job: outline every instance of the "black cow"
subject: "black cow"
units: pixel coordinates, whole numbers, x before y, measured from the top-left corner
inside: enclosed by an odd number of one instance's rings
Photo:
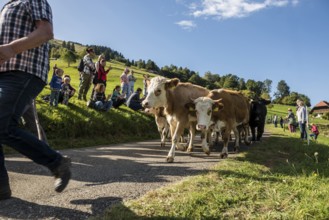
[[[250,118],[249,123],[251,130],[252,137],[252,141],[260,141],[261,138],[264,132],[265,123],[266,119],[267,111],[266,105],[270,104],[271,102],[270,100],[260,99],[256,100],[251,101],[250,106]],[[257,128],[257,138],[256,135],[256,126]]]

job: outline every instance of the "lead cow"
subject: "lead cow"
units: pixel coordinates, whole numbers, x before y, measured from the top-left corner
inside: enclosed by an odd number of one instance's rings
[[[222,137],[224,144],[221,155],[221,159],[228,156],[228,144],[231,132],[233,130],[235,137],[235,151],[238,151],[239,146],[240,138],[239,132],[237,127],[239,126],[243,128],[247,135],[248,132],[249,112],[250,107],[247,98],[243,96],[240,92],[230,90],[221,89],[217,90],[212,90],[208,95],[204,97],[200,97],[194,100],[193,103],[188,104],[191,111],[196,111],[197,119],[197,123],[196,130],[206,131],[209,133],[210,126],[213,126],[215,130],[222,132]],[[244,141],[248,146],[250,143],[246,134],[245,136]],[[207,144],[203,139],[202,144]]]
[[[193,146],[193,142],[195,134],[195,121],[189,117],[188,109],[184,106],[192,100],[190,99],[195,99],[199,97],[208,95],[209,90],[199,86],[194,85],[190,83],[180,83],[178,78],[172,79],[168,79],[159,76],[151,79],[150,84],[148,88],[148,93],[142,104],[145,108],[153,108],[164,107],[167,115],[170,126],[172,141],[172,145],[167,157],[167,162],[173,162],[175,154],[175,148],[181,148],[178,143],[181,136],[185,128],[190,128],[190,138],[188,147],[188,151],[192,151]],[[209,149],[202,149],[207,153],[209,153]]]

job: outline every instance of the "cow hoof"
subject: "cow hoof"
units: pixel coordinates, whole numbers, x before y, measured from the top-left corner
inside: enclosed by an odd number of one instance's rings
[[[248,147],[251,143],[251,141],[245,141],[245,143]]]
[[[165,143],[161,143],[161,147],[165,147]]]
[[[227,153],[221,153],[220,156],[221,159],[224,159],[228,157]]]
[[[187,152],[189,153],[193,152],[193,148],[187,148]]]
[[[167,163],[173,163],[174,162],[174,158],[172,157],[167,157],[166,160]]]
[[[205,152],[206,155],[209,156],[210,156],[210,151]]]
[[[234,147],[234,153],[239,153],[239,148],[238,147]]]

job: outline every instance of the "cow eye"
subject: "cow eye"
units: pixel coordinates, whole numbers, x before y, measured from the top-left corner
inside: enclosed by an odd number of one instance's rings
[[[212,111],[210,109],[207,111],[207,115],[210,115]]]
[[[159,89],[155,91],[155,96],[159,96],[161,94],[161,90]]]

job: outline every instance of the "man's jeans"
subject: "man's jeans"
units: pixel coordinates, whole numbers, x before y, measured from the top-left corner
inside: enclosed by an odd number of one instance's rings
[[[39,78],[27,73],[16,71],[13,72],[8,72],[0,73],[0,184],[8,184],[8,175],[5,167],[3,149],[1,145],[4,144],[14,149],[37,163],[45,166],[52,170],[54,170],[59,164],[62,157],[59,153],[53,150],[45,143],[41,141],[35,136],[28,132],[18,127],[19,121],[22,115],[26,105],[30,104],[35,97],[39,94],[46,84]]]
[[[125,94],[126,99],[128,99],[130,94],[129,93],[129,84],[125,83],[121,83],[122,94]]]
[[[301,139],[305,139],[306,141],[307,137],[306,126],[306,122],[303,122],[299,121],[300,135],[301,133],[300,137]]]

